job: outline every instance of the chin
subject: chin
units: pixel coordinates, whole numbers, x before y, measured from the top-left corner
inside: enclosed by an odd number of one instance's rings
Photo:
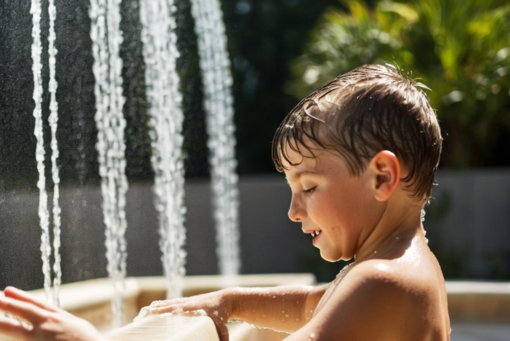
[[[337,255],[328,254],[324,252],[321,251],[321,259],[322,257],[325,261],[332,262],[337,262],[341,260],[346,260],[342,257]]]
[[[325,261],[333,263],[335,262],[342,261],[348,261],[355,257],[353,256],[344,255],[337,253],[330,253],[326,251],[322,251],[322,249],[320,252],[321,256]]]

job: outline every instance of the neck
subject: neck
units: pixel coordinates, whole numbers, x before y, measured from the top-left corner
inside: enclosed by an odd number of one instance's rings
[[[382,210],[378,223],[371,229],[370,235],[363,240],[355,256],[355,261],[360,262],[371,259],[392,259],[401,256],[410,245],[412,241],[416,236],[420,236],[424,237],[421,219],[421,205],[407,206],[407,210],[398,209],[392,209],[391,205],[385,205]],[[407,212],[403,215],[394,213]]]

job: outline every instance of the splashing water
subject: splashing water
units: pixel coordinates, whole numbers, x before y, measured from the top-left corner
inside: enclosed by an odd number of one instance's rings
[[[122,94],[122,62],[119,53],[122,36],[120,30],[120,0],[91,0],[89,15],[91,19],[91,37],[93,44],[93,54],[94,58],[93,71],[95,78],[95,90],[96,110],[95,119],[98,132],[98,140],[96,146],[99,156],[99,171],[101,178],[101,187],[103,198],[103,211],[106,230],[106,254],[108,262],[107,270],[114,287],[114,293],[112,300],[113,326],[118,328],[123,322],[123,312],[121,291],[124,287],[124,279],[126,275],[126,242],[124,237],[127,226],[125,207],[128,184],[125,172],[126,167],[124,133],[126,125],[122,110],[125,100]]]
[[[233,100],[231,92],[232,80],[230,72],[230,62],[228,57],[225,30],[219,0],[192,0],[192,14],[195,20],[195,30],[197,34],[204,91],[205,95],[205,109],[207,114],[208,146],[210,150],[210,160],[213,195],[214,214],[217,233],[217,250],[219,261],[220,273],[224,275],[233,275],[238,273],[240,268],[238,220],[238,190],[237,186],[238,178],[235,171],[236,163],[234,150],[235,144],[233,117]]]
[[[182,151],[183,138],[182,134],[183,114],[181,105],[183,97],[179,91],[179,77],[176,71],[176,61],[179,55],[176,46],[177,37],[174,31],[176,25],[174,17],[175,8],[173,0],[141,0],[140,5],[140,15],[143,27],[142,31],[143,51],[146,67],[147,98],[150,104],[149,119],[152,153],[151,161],[155,174],[155,204],[159,219],[160,243],[164,272],[167,279],[167,298],[182,297],[182,277],[185,273],[185,260],[186,254],[183,248],[185,240],[184,217],[185,212],[184,203],[184,171]]]

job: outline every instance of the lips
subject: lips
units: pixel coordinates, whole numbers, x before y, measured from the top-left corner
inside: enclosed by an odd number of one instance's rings
[[[311,232],[310,233],[313,238],[313,245],[315,245],[318,239],[322,232],[321,230],[315,230]]]

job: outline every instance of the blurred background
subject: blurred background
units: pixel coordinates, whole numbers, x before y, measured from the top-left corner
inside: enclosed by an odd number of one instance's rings
[[[428,94],[433,108],[437,110],[444,136],[444,149],[432,203],[426,209],[425,227],[430,246],[437,256],[448,279],[465,278],[499,280],[510,280],[510,6],[506,0],[418,0],[413,1],[297,0],[222,0],[234,86],[238,171],[240,175],[242,273],[314,272],[320,281],[332,280],[343,264],[324,262],[298,224],[291,223],[286,216],[291,196],[283,177],[275,171],[270,155],[271,140],[279,123],[299,100],[313,90],[338,75],[365,63],[390,63],[396,65],[410,78],[417,78],[432,89]],[[62,179],[63,279],[67,282],[107,276],[97,159],[90,26],[87,1],[78,0],[57,1],[57,70],[59,113],[60,174]],[[37,201],[34,124],[33,120],[30,0],[0,3],[0,286],[15,285],[28,289],[42,287]],[[150,163],[150,149],[138,1],[123,0],[121,26],[124,36],[122,50],[125,104],[127,173],[130,184],[128,196],[128,275],[162,275],[155,213],[151,190],[153,175]],[[210,196],[205,122],[197,46],[189,0],[176,0],[178,45],[181,56],[178,63],[185,115],[184,132],[188,242],[187,274],[217,274]],[[47,121],[49,94],[45,89],[43,115]],[[43,83],[48,81],[48,60],[43,60]],[[48,17],[43,13],[43,30],[47,31]],[[47,50],[47,39],[43,39],[43,52]]]

